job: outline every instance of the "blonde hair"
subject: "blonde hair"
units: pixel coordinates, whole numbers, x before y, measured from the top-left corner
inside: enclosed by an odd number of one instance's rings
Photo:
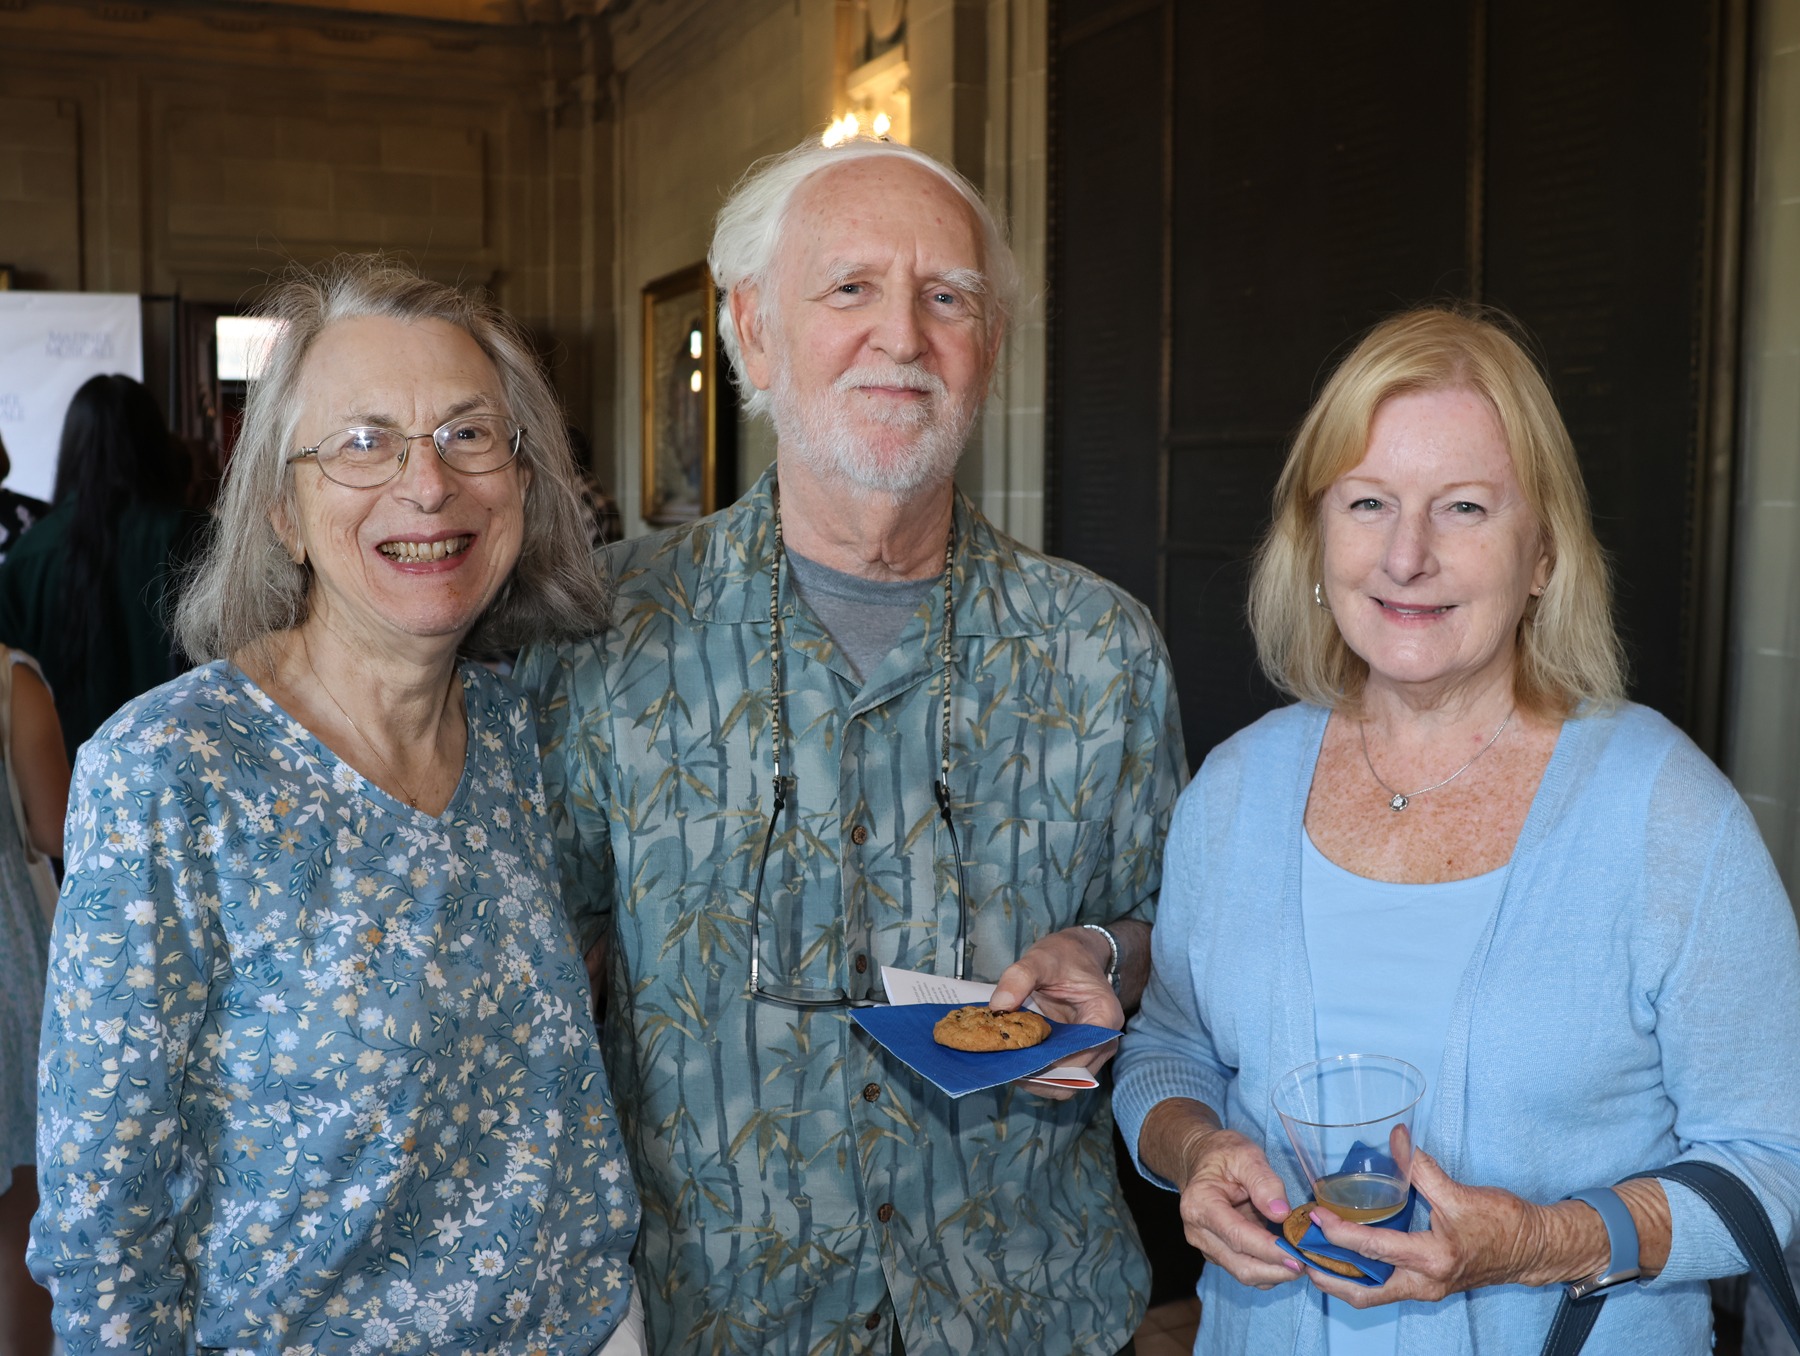
[[[495,365],[510,414],[525,430],[518,459],[532,474],[525,500],[522,551],[511,575],[462,643],[465,653],[500,651],[534,641],[573,639],[603,629],[611,607],[608,583],[593,561],[562,409],[521,328],[499,308],[381,255],[344,255],[315,270],[296,266],[257,311],[282,323],[260,377],[251,384],[240,436],[227,468],[211,539],[185,581],[175,620],[177,638],[193,660],[232,656],[306,620],[312,571],[292,559],[270,524],[273,510],[296,513],[287,459],[294,447],[304,361],[317,335],[336,321],[377,315],[407,322],[440,320],[466,331]]]
[[[1294,697],[1330,708],[1356,707],[1368,675],[1367,664],[1349,648],[1328,612],[1314,605],[1314,586],[1322,575],[1321,502],[1327,487],[1362,461],[1375,413],[1385,400],[1403,394],[1452,388],[1481,395],[1498,418],[1524,497],[1535,514],[1551,569],[1542,595],[1529,600],[1518,628],[1514,690],[1518,706],[1541,715],[1567,715],[1584,704],[1600,710],[1624,700],[1624,656],[1613,620],[1608,566],[1591,524],[1588,501],[1571,440],[1540,369],[1509,331],[1513,323],[1494,312],[1464,306],[1408,310],[1375,326],[1337,367],[1302,422],[1275,490],[1273,521],[1256,554],[1249,595],[1249,618],[1262,667],[1272,682]]]

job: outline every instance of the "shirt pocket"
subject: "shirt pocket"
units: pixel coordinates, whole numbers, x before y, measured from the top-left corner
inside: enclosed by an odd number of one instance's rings
[[[964,860],[970,898],[970,935],[974,948],[968,976],[992,981],[1039,938],[1082,922],[1082,905],[1093,882],[1104,874],[1103,854],[1108,820],[1040,820],[1009,818],[987,829],[976,829],[964,845]]]

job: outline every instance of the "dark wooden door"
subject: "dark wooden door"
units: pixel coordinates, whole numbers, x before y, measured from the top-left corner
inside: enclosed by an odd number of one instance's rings
[[[1505,4],[1316,0],[1251,5],[1189,0],[1061,0],[1052,59],[1051,472],[1050,547],[1116,579],[1152,605],[1172,647],[1191,761],[1279,699],[1257,673],[1242,610],[1246,567],[1290,436],[1330,364],[1375,319],[1412,303],[1455,296],[1506,307],[1536,335],[1587,475],[1598,528],[1618,571],[1619,613],[1633,663],[1633,693],[1709,742],[1701,448],[1710,324],[1719,0],[1673,0],[1650,11],[1630,0],[1510,0]]]

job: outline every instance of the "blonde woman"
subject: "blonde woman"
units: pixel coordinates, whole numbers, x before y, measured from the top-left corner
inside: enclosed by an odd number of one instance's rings
[[[1712,1211],[1684,1186],[1623,1178],[1685,1158],[1715,1160],[1744,1177],[1787,1237],[1800,1201],[1800,963],[1793,914],[1748,811],[1718,770],[1661,715],[1625,702],[1606,579],[1570,441],[1539,372],[1505,329],[1475,314],[1423,309],[1378,325],[1333,374],[1295,439],[1252,585],[1251,617],[1266,672],[1297,699],[1215,749],[1182,799],[1170,833],[1150,984],[1119,1058],[1114,1107],[1143,1171],[1180,1195],[1188,1239],[1206,1255],[1198,1352],[1414,1355],[1539,1350],[1565,1283],[1638,1267],[1644,1278],[1616,1285],[1585,1350],[1593,1356],[1710,1349],[1709,1279],[1745,1269]],[[1430,1218],[1404,1234],[1312,1213],[1327,1239],[1396,1268],[1372,1290],[1292,1261],[1269,1232],[1304,1187],[1269,1101],[1273,1080],[1314,1058],[1357,1051],[1397,1056],[1424,1070],[1429,1088],[1413,1178]]]

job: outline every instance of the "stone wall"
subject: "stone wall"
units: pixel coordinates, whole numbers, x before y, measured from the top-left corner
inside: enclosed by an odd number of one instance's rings
[[[604,39],[570,24],[547,29],[482,27],[284,11],[262,15],[215,4],[132,5],[0,0],[0,260],[17,269],[16,285],[44,289],[177,294],[187,301],[233,306],[247,302],[290,261],[312,262],[344,250],[383,249],[409,258],[434,277],[485,284],[540,340],[576,417],[611,419],[610,390],[596,390],[592,372],[612,369],[610,272],[594,263],[610,254],[610,163],[605,139],[594,136],[593,66],[604,59]]]
[[[1743,403],[1738,494],[1734,505],[1735,541],[1727,738],[1724,765],[1755,815],[1791,895],[1800,900],[1800,669],[1800,0],[1761,0],[1753,30],[1758,33],[1742,364]]]
[[[623,0],[596,19],[543,26],[462,24],[179,0],[153,5],[96,0],[0,0],[0,256],[29,288],[169,294],[229,307],[247,302],[288,260],[313,261],[342,250],[391,249],[441,278],[482,283],[538,337],[573,420],[592,434],[600,478],[618,495],[629,531],[640,531],[641,297],[645,283],[703,259],[713,218],[727,190],[753,161],[818,134],[842,108],[855,6],[847,0]],[[910,0],[907,17],[912,142],[960,167],[1010,220],[1032,298],[1041,294],[1045,265],[1047,0]],[[991,515],[1029,543],[1043,540],[1044,332],[1040,308],[1019,317],[961,480]],[[739,485],[752,481],[774,455],[766,424],[740,429]]]

